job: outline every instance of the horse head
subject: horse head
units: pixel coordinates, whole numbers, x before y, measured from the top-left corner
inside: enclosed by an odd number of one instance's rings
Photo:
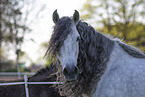
[[[56,54],[56,56],[60,63],[62,67],[62,71],[64,76],[65,76],[66,80],[69,81],[76,80],[79,72],[79,70],[77,66],[77,60],[79,52],[79,38],[80,36],[76,28],[76,24],[78,23],[79,19],[79,15],[78,11],[75,10],[75,11],[72,18],[70,17],[65,17],[59,18],[59,16],[57,12],[57,10],[55,10],[53,14],[53,21],[55,24],[54,29],[54,33],[56,33],[52,36],[55,41],[55,43],[54,41],[55,46],[58,50]]]

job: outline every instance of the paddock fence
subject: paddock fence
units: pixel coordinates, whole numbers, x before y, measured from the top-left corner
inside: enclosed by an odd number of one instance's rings
[[[14,82],[4,83],[0,83],[0,86],[4,86],[17,85],[24,85],[25,87],[26,97],[29,97],[29,91],[28,86],[29,84],[34,85],[48,84],[63,84],[60,82],[28,82],[28,76],[27,77],[26,73],[21,73],[21,75],[24,75],[24,82]],[[28,73],[28,75],[34,75],[36,73]],[[6,73],[0,73],[0,75],[4,75]],[[11,73],[13,74],[9,74],[12,75],[16,75],[16,73]],[[7,74],[8,76],[8,73]]]
[[[18,72],[0,72],[0,80],[10,81],[17,80],[18,79],[19,81],[22,77],[23,78],[24,75],[31,76],[32,76],[36,73],[34,72],[29,73],[27,72],[20,72],[18,75]]]

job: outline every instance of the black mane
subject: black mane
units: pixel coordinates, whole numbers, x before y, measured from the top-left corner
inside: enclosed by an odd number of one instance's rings
[[[116,41],[118,42],[118,43],[124,50],[125,51],[130,55],[137,58],[145,58],[145,56],[144,52],[139,49],[134,47],[121,42]]]
[[[106,63],[108,62],[110,54],[112,50],[114,43],[115,42],[111,40],[100,33],[95,31],[93,27],[89,26],[87,23],[80,21],[79,21],[76,27],[80,35],[79,46],[79,53],[77,65],[80,71],[81,71],[78,77],[77,81],[71,82],[66,82],[61,70],[60,66],[58,72],[58,77],[59,81],[63,81],[64,83],[63,85],[59,86],[59,87],[61,94],[67,95],[70,96],[78,96],[82,94],[83,93],[90,93],[92,90],[93,85],[99,81],[101,76],[104,72],[106,67]]]

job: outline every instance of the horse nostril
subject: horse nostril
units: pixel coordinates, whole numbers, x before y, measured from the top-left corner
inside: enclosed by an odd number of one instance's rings
[[[63,73],[64,75],[68,74],[68,72],[66,68],[64,68]]]
[[[71,67],[67,67],[63,69],[63,73],[64,75],[69,74],[77,74],[79,70],[78,71],[78,67],[74,66],[74,67],[69,68]]]
[[[79,68],[75,67],[74,73],[77,74],[79,70],[77,69]]]

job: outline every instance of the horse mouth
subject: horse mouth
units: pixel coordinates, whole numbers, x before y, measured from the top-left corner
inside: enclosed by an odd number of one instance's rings
[[[78,73],[79,71],[77,67],[75,67],[72,69],[64,68],[63,73],[63,74],[65,77],[66,81],[73,81],[77,80]]]
[[[67,82],[71,82],[77,80],[77,75],[75,74],[76,75],[72,74],[67,74],[69,75],[64,75]]]

